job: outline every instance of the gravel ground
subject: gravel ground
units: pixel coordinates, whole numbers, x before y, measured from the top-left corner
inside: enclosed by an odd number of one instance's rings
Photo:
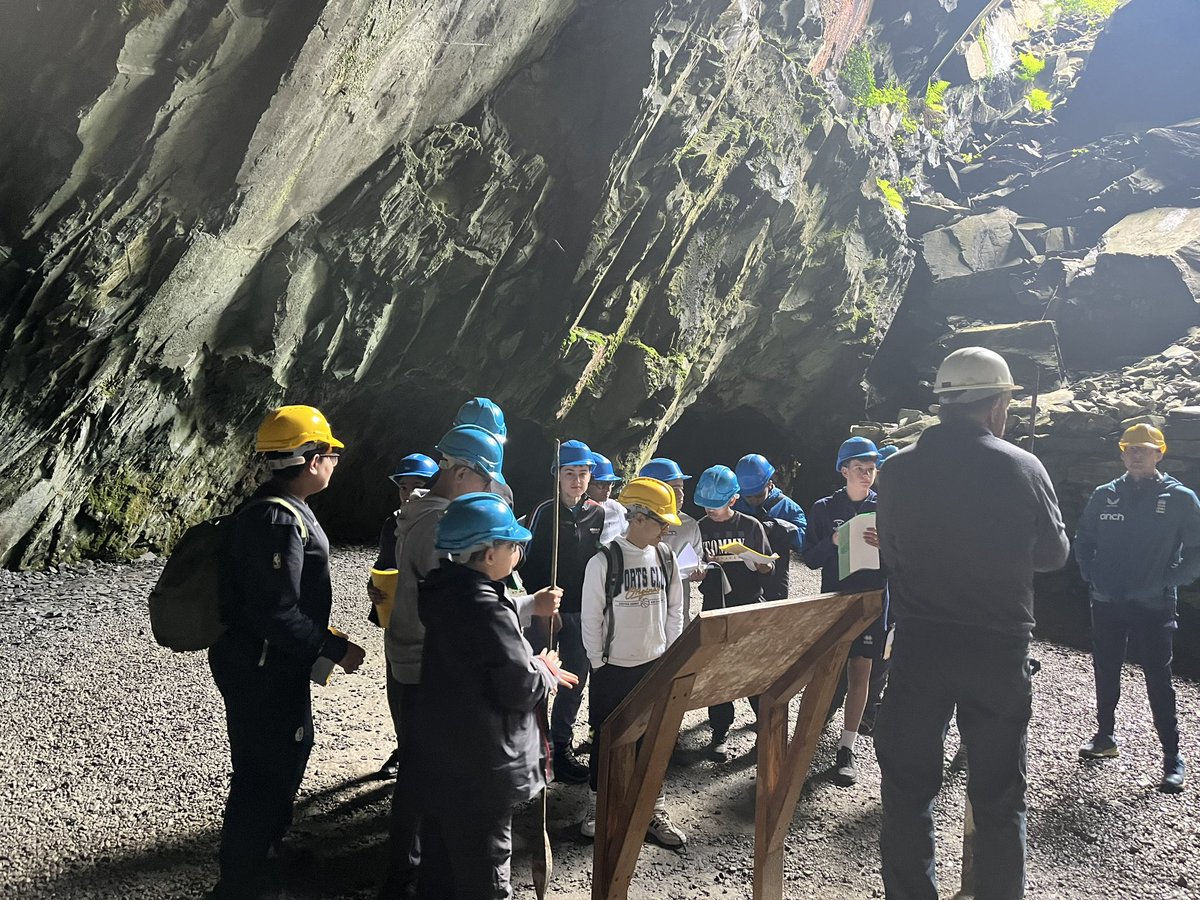
[[[154,645],[143,609],[159,563],[93,564],[38,573],[0,572],[0,631],[9,647],[0,668],[0,856],[0,897],[197,898],[215,881],[215,851],[228,767],[222,707],[202,654],[173,654]],[[1139,673],[1128,669],[1121,709],[1123,757],[1112,762],[1080,763],[1075,751],[1093,727],[1090,658],[1076,651],[1040,643],[1034,652],[1041,659],[1030,738],[1029,896],[1040,898],[1192,898],[1200,896],[1200,812],[1194,791],[1168,797],[1155,791],[1160,762]],[[314,691],[317,742],[302,791],[292,843],[309,856],[294,872],[293,897],[370,897],[383,859],[389,791],[369,777],[389,751],[381,633],[364,621],[363,579],[373,554],[367,549],[339,548],[335,556],[335,621],[369,649],[365,671]],[[709,733],[702,710],[685,717],[681,749],[668,775],[668,803],[691,840],[686,854],[646,845],[631,892],[635,898],[749,898],[752,860],[754,765],[746,755],[755,741],[748,704],[739,703],[729,762],[719,765],[703,757]],[[787,844],[785,895],[798,898],[882,897],[878,868],[879,781],[869,739],[860,740],[861,778],[856,788],[840,789],[827,780],[837,733],[831,725],[818,748],[812,779],[797,812]],[[555,847],[554,897],[584,899],[590,892],[590,844],[576,836],[587,788],[556,785],[551,788],[551,832]],[[949,775],[937,813],[944,897],[956,886],[965,776]],[[514,885],[516,896],[532,896],[527,849],[535,818],[530,808],[518,813]],[[1178,683],[1185,754],[1200,765],[1196,726],[1200,685]],[[816,580],[805,571],[794,580],[796,591],[812,591]]]

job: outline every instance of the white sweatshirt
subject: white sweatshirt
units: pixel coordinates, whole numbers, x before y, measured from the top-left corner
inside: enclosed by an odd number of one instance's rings
[[[637,548],[623,537],[617,537],[613,543],[624,555],[623,590],[613,599],[613,631],[608,663],[624,667],[631,667],[655,660],[679,637],[683,628],[683,590],[676,559],[669,572],[664,574],[656,547]],[[591,558],[586,567],[582,595],[582,640],[593,670],[602,667],[606,631],[605,612],[605,584],[608,574],[607,558],[601,551]],[[669,584],[664,583],[668,573],[670,578]]]

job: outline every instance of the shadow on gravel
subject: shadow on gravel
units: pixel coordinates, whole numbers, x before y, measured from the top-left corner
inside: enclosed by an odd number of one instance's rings
[[[366,777],[353,779],[303,799],[297,806],[297,822],[286,839],[282,856],[275,864],[280,868],[288,898],[338,897],[376,889],[384,869],[392,782],[378,782]],[[216,880],[216,860],[219,831],[213,829],[129,854],[67,861],[62,873],[17,896],[40,897],[151,897],[174,898],[203,897]]]

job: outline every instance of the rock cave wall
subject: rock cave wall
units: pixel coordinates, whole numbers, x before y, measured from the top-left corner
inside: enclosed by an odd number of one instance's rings
[[[432,446],[465,396],[484,393],[504,405],[515,432],[505,470],[525,504],[547,489],[550,439],[579,436],[630,466],[662,446],[700,464],[697,435],[718,435],[723,454],[767,450],[803,499],[827,487],[824,459],[855,420],[929,402],[920,384],[935,356],[972,329],[989,329],[1056,388],[1073,368],[1117,368],[1123,355],[1158,352],[1195,324],[1195,291],[1158,302],[1154,334],[1137,292],[1150,271],[1194,288],[1194,244],[1176,227],[1195,203],[1195,135],[1177,99],[1128,115],[1067,115],[1076,96],[1093,106],[1139,32],[1135,0],[1106,22],[1047,13],[1056,3],[1027,0],[730,0],[462,0],[441,4],[375,0],[129,0],[101,9],[75,0],[49,5],[24,0],[0,10],[0,63],[8,88],[0,103],[0,285],[0,433],[17,460],[0,489],[0,563],[18,568],[83,554],[130,556],[166,550],[187,524],[226,506],[256,477],[249,449],[261,413],[282,401],[318,404],[351,447],[320,513],[341,537],[371,536],[390,499],[380,474],[399,454]],[[1171,38],[1185,39],[1195,10],[1168,0]],[[1026,79],[1020,52],[1044,63]],[[1164,79],[1195,63],[1184,53]]]

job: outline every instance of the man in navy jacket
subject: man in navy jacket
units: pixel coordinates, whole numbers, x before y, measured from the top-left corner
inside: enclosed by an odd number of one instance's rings
[[[1095,490],[1079,522],[1075,547],[1081,574],[1090,587],[1094,650],[1093,657],[1097,702],[1097,734],[1080,749],[1081,756],[1092,759],[1117,757],[1120,751],[1115,741],[1115,711],[1120,695],[1120,672],[1130,643],[1144,672],[1148,697],[1165,758],[1161,791],[1175,793],[1184,789],[1185,763],[1180,751],[1175,696],[1171,678],[1177,587],[1200,578],[1200,504],[1195,493],[1156,467],[1167,449],[1161,430],[1140,423],[1127,429],[1120,440],[1121,457],[1127,473]]]

